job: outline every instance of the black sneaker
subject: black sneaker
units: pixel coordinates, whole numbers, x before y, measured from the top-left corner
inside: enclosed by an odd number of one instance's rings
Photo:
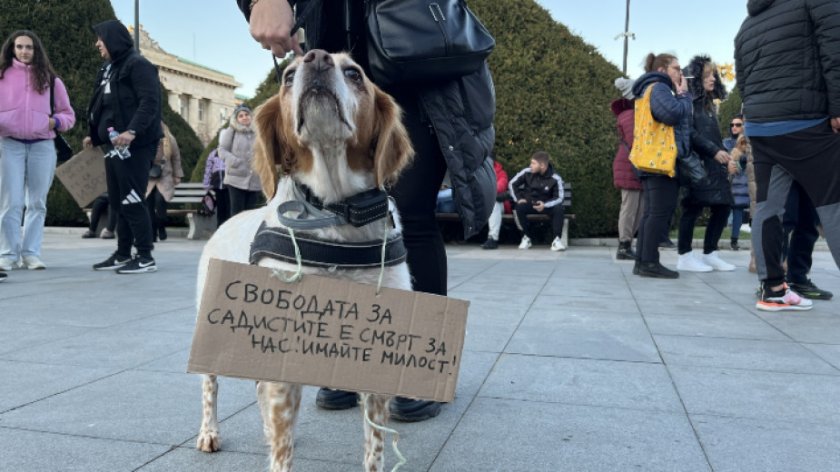
[[[498,241],[494,239],[490,238],[489,238],[481,245],[482,249],[488,250],[497,249],[498,247]]]
[[[821,289],[814,284],[810,279],[806,279],[806,281],[802,283],[791,283],[790,288],[801,296],[809,299],[824,300],[831,300],[833,297],[833,293],[829,291]]]
[[[740,250],[741,248],[739,244],[738,240],[731,240],[730,246],[731,250],[736,251]]]
[[[392,399],[390,404],[391,418],[403,422],[416,422],[423,421],[438,416],[442,407],[442,403],[433,401],[417,400],[401,397],[396,397]]]
[[[142,273],[155,272],[157,269],[154,258],[137,256],[129,262],[123,267],[116,270],[117,274],[138,274]]]
[[[6,280],[7,276],[7,275],[4,271],[0,271],[0,282],[4,282]]]
[[[320,388],[316,397],[316,405],[322,409],[331,410],[344,410],[354,407],[358,404],[359,398],[357,392],[352,392],[340,390],[336,390],[325,388]]]
[[[158,232],[158,238],[161,240],[159,241],[163,241],[167,240],[168,236],[165,227],[159,227]]]
[[[133,259],[129,256],[121,256],[114,252],[109,258],[102,262],[95,264],[92,266],[94,270],[112,270],[119,269],[127,265]]]
[[[659,262],[641,262],[638,275],[644,277],[659,278],[674,279],[679,278],[679,272],[668,269],[660,264]]]

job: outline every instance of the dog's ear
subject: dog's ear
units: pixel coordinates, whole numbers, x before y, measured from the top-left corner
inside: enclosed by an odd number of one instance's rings
[[[256,133],[256,140],[254,148],[254,154],[253,167],[260,179],[263,192],[267,199],[271,199],[275,194],[280,174],[279,166],[286,173],[290,172],[294,161],[292,149],[288,144],[284,135],[284,123],[280,97],[275,95],[257,108],[255,113]]]
[[[374,100],[375,118],[374,127],[375,133],[374,162],[377,186],[383,186],[395,182],[403,168],[410,163],[414,155],[414,151],[410,139],[401,119],[402,111],[391,96],[381,91],[378,87],[374,87],[375,95]]]

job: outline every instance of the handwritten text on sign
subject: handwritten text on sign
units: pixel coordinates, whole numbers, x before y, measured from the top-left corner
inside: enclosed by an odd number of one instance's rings
[[[188,371],[257,379],[284,381],[352,390],[371,391],[441,401],[452,401],[454,395],[463,343],[468,302],[429,294],[383,288],[377,296],[374,287],[344,280],[307,275],[299,282],[287,284],[272,276],[269,269],[218,260],[211,260],[200,306]]]

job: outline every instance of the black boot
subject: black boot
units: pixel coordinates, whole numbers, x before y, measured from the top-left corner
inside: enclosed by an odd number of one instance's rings
[[[631,247],[631,241],[619,241],[619,244],[616,256],[616,260],[635,260],[636,256]]]
[[[731,250],[735,251],[740,250],[740,245],[739,247],[738,239],[733,239],[735,238],[731,239],[731,245],[730,243]]]
[[[316,397],[316,405],[322,409],[333,410],[342,410],[352,408],[358,404],[358,394],[354,392],[324,388],[320,388]]]
[[[434,401],[416,400],[397,396],[392,399],[390,404],[391,418],[398,421],[407,422],[418,422],[438,416],[441,410],[442,404]]]
[[[661,278],[674,279],[679,278],[679,273],[666,268],[658,262],[643,262],[640,264],[639,275],[643,277]]]

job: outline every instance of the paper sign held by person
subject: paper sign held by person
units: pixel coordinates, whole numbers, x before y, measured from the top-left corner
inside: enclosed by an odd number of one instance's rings
[[[107,189],[105,170],[105,165],[103,161],[103,153],[97,145],[93,147],[82,151],[57,168],[55,174],[74,199],[80,208],[84,208]]]
[[[422,399],[448,402],[454,399],[463,346],[468,305],[467,301],[412,291],[382,288],[377,296],[375,286],[305,274],[299,282],[287,283],[274,276],[271,270],[256,266],[211,259],[198,314],[188,367],[188,371],[251,379],[282,381],[340,389],[398,395]]]

